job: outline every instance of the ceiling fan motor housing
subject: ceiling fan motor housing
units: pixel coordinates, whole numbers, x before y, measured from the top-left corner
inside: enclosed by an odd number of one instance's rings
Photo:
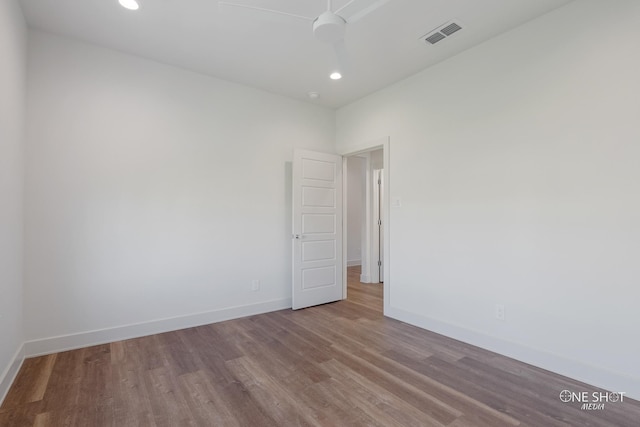
[[[320,41],[333,44],[343,39],[344,38],[346,22],[343,18],[330,11],[326,11],[313,21],[313,32],[315,37]]]

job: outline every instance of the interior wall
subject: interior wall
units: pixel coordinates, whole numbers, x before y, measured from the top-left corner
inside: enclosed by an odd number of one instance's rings
[[[364,231],[364,211],[366,159],[358,156],[347,157],[347,262],[349,266],[361,265],[362,261],[362,235]]]
[[[26,51],[27,36],[25,23],[18,2],[14,0],[0,1],[0,403],[22,359],[21,350],[23,339],[22,308],[23,304],[22,275],[23,240],[23,171]]]
[[[640,126],[640,56],[636,55],[640,33],[640,4],[632,0],[611,2],[588,0],[575,2],[337,111],[337,148],[344,153],[364,142],[390,134],[391,214],[390,315],[598,385],[640,397],[640,375],[636,366],[640,355],[640,341],[634,339],[640,319],[637,302],[640,297],[640,197]],[[496,304],[505,305],[506,321],[496,320]]]
[[[210,322],[220,310],[237,316],[291,306],[291,161],[294,148],[334,152],[335,120],[334,111],[54,35],[36,31],[30,35],[28,77],[28,121],[26,167],[26,307],[25,326],[30,354],[87,344],[88,340],[108,341],[126,335],[158,330],[125,327],[159,321],[163,329]],[[253,280],[260,280],[258,292],[251,291]],[[114,335],[102,331],[124,327]],[[177,321],[185,316],[194,318],[186,322]]]

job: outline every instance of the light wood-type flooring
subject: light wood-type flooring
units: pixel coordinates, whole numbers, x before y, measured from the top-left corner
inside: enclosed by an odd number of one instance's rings
[[[39,357],[26,360],[0,411],[0,426],[251,426],[489,426],[640,426],[640,403],[630,400],[605,404],[603,411],[580,410],[580,403],[563,403],[558,396],[563,390],[592,392],[595,388],[513,360],[382,316],[382,285],[360,284],[358,268],[349,268],[348,300],[297,311],[286,310],[225,322]]]

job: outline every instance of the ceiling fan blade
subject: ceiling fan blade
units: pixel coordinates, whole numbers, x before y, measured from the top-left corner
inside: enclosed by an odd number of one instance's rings
[[[225,1],[218,1],[218,5],[224,6],[228,6],[247,9],[270,13],[275,14],[287,16],[304,20],[309,21],[313,21],[313,18],[311,18],[304,16],[289,13],[277,10],[270,9],[253,6],[236,3],[229,2]]]
[[[342,16],[340,15],[343,10],[347,8],[352,4],[359,0],[350,0],[344,5],[340,8],[333,12],[337,15]]]
[[[338,66],[338,70],[343,74],[346,74],[349,67],[349,56],[346,47],[344,39],[343,39],[333,44],[334,51],[335,53]]]
[[[341,11],[349,6],[357,0],[352,0],[335,12],[339,15],[349,23],[353,23],[365,17],[365,16],[381,7],[391,0],[379,0],[375,1],[368,6],[363,9],[359,10],[354,13],[350,15],[345,16],[340,14]]]

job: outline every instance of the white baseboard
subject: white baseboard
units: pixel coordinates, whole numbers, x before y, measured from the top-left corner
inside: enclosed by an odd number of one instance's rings
[[[1,406],[23,363],[25,358],[24,344],[22,344],[17,350],[12,359],[10,363],[0,377],[0,406]]]
[[[362,265],[362,263],[360,259],[356,260],[347,260],[347,267],[360,266]]]
[[[29,341],[24,344],[25,353],[27,357],[32,357],[97,345],[128,339],[204,325],[264,313],[291,308],[291,298],[286,298],[249,305],[239,306],[212,311],[156,320],[142,323],[90,331]]]
[[[483,348],[520,361],[609,391],[620,392],[626,392],[625,397],[640,400],[640,378],[632,377],[618,372],[614,372],[561,356],[532,348],[516,343],[504,340],[471,330],[389,306],[385,309],[385,315],[400,321],[417,326],[460,341]],[[571,390],[577,392],[591,390]]]

